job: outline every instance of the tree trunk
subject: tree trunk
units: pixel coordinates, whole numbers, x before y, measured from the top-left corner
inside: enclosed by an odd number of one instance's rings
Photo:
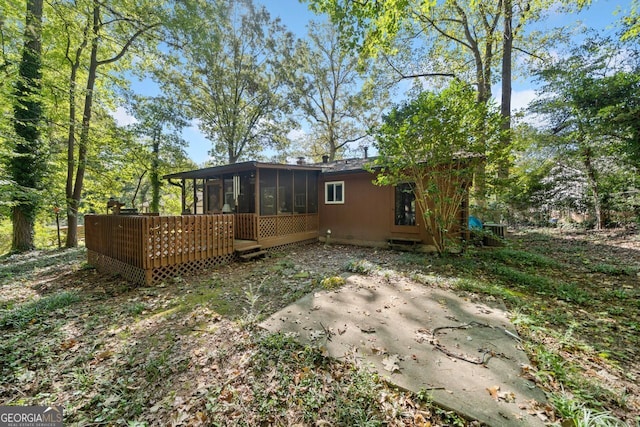
[[[152,190],[152,198],[150,206],[150,211],[154,213],[159,213],[159,203],[160,195],[159,197],[160,187],[161,183],[160,183],[158,170],[159,168],[159,150],[161,129],[155,129],[154,132],[152,144],[152,155],[151,174],[150,178]]]
[[[82,127],[78,147],[78,161],[74,185],[71,197],[68,201],[68,212],[67,216],[68,226],[68,230],[66,242],[66,247],[77,247],[77,235],[78,215],[83,186],[84,175],[86,170],[89,134],[92,111],[93,92],[95,85],[98,64],[97,55],[99,39],[98,35],[100,23],[100,10],[99,5],[95,2],[93,10],[93,35],[90,58],[82,123]]]
[[[12,211],[12,219],[13,229],[11,250],[17,252],[26,252],[35,248],[34,241],[34,225],[32,220],[25,215],[24,210],[15,208]]]
[[[507,179],[509,175],[509,169],[508,150],[511,143],[511,106],[512,84],[512,66],[513,32],[512,26],[513,12],[512,0],[504,0],[504,31],[503,36],[502,79],[501,112],[503,120],[502,126],[503,132],[501,139],[501,156],[498,167],[498,178],[503,179]]]
[[[17,188],[13,197],[12,218],[13,227],[12,250],[20,252],[34,249],[34,227],[38,204],[36,191],[40,189],[46,164],[39,128],[42,117],[42,104],[38,98],[40,94],[41,64],[41,45],[43,0],[28,0],[26,9],[24,43],[22,57],[19,68],[19,78],[15,88],[16,100],[14,111],[15,118],[14,127],[18,138],[9,165],[9,170]]]
[[[597,172],[592,162],[593,153],[590,147],[583,148],[582,158],[587,174],[589,185],[591,189],[593,198],[594,210],[596,222],[595,226],[597,230],[601,230],[603,227],[603,220],[601,202],[600,203],[599,187],[597,179]]]

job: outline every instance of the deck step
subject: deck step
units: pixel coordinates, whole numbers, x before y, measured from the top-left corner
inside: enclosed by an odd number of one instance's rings
[[[257,249],[259,249],[263,246],[259,245],[252,245],[250,246],[245,246],[236,248],[235,251],[239,254],[247,252],[254,251]]]
[[[262,250],[258,251],[250,252],[239,255],[239,258],[245,261],[247,261],[254,258],[260,257],[268,253],[269,252],[265,250]]]
[[[390,248],[394,250],[406,251],[409,250],[414,251],[418,248],[418,244],[422,243],[422,239],[418,238],[393,237],[388,239],[388,243]]]
[[[413,238],[397,237],[393,237],[388,239],[389,243],[409,244],[414,244],[421,243],[423,239],[419,238]]]

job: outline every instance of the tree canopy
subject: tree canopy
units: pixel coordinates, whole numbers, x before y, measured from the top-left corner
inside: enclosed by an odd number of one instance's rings
[[[299,109],[299,115],[312,127],[307,133],[310,139],[309,143],[304,147],[311,156],[317,159],[326,154],[331,162],[354,143],[368,144],[370,129],[379,119],[382,112],[388,103],[388,92],[380,81],[380,75],[374,63],[359,61],[357,57],[345,50],[336,27],[328,23],[321,24],[313,22],[308,25],[308,40],[299,40],[296,48],[295,59],[291,72],[292,93],[291,98]]]
[[[291,103],[285,96],[287,68],[292,54],[293,37],[277,19],[272,19],[264,7],[255,5],[251,0],[225,1],[191,7],[188,3],[175,5],[173,39],[170,45],[170,55],[155,74],[165,90],[183,100],[203,132],[212,143],[211,155],[219,163],[234,163],[243,158],[257,158],[265,147],[269,147],[282,152],[288,145],[287,134],[295,124],[289,117]]]
[[[459,209],[483,155],[487,141],[496,141],[500,133],[500,120],[495,108],[475,102],[475,93],[466,85],[456,82],[440,92],[423,92],[414,99],[394,109],[386,116],[377,134],[376,145],[379,155],[375,165],[382,168],[375,181],[382,185],[408,183],[413,191],[427,228],[434,237],[434,245],[439,253],[445,252],[451,244],[451,237]]]

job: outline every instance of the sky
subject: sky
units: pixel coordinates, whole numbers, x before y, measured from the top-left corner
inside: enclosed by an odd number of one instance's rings
[[[578,14],[551,14],[546,22],[539,24],[541,29],[551,28],[578,22],[587,27],[602,30],[607,34],[614,35],[616,31],[612,26],[618,19],[618,13],[630,7],[630,0],[625,1],[615,0],[593,0],[590,8]],[[298,37],[304,37],[306,33],[306,25],[311,20],[324,19],[309,11],[306,3],[301,3],[297,0],[254,0],[265,6],[273,18],[279,17],[284,25]],[[188,156],[200,166],[209,159],[208,152],[213,144],[202,135],[195,124],[184,130],[183,137],[189,144],[187,151]],[[513,82],[512,107],[514,111],[525,108],[529,102],[535,98],[535,89],[534,82],[520,79]],[[133,120],[122,107],[117,109],[114,115],[120,125],[130,124]],[[134,83],[133,90],[140,89],[150,96],[148,84]],[[495,99],[501,99],[500,86],[496,85],[493,90]]]

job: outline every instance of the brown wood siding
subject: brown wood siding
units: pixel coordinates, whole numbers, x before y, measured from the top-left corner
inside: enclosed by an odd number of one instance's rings
[[[393,220],[393,188],[376,186],[372,183],[373,175],[367,172],[360,173],[333,174],[329,176],[321,176],[319,194],[320,235],[326,236],[327,230],[331,229],[331,238],[348,241],[359,242],[373,241],[384,242],[391,236],[390,226]],[[344,204],[325,204],[325,183],[344,180]]]
[[[391,186],[377,186],[372,183],[376,175],[363,171],[340,174],[322,175],[319,187],[319,204],[320,226],[319,233],[322,238],[327,237],[327,230],[331,229],[331,239],[342,242],[352,242],[356,244],[384,244],[391,238],[420,238],[423,245],[433,245],[432,237],[425,227],[422,211],[417,206],[416,219],[417,226],[398,226],[394,225],[395,205],[395,188]],[[344,181],[344,204],[325,204],[325,182]],[[467,215],[462,213],[459,216],[460,225]],[[453,233],[459,233],[460,229],[457,223]]]

